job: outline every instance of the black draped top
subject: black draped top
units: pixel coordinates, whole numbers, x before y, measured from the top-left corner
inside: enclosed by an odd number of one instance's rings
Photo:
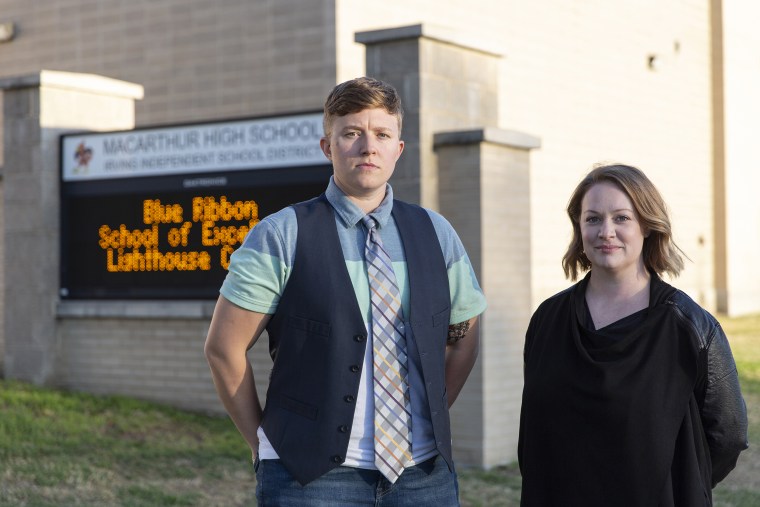
[[[702,350],[686,320],[676,315],[676,307],[668,301],[677,290],[652,275],[649,307],[600,330],[594,330],[585,300],[585,291],[589,277],[544,302],[533,315],[526,335],[525,352],[525,381],[521,414],[518,454],[523,481],[521,506],[599,507],[694,506],[711,505],[711,470],[710,452],[700,416],[700,394],[704,380]]]

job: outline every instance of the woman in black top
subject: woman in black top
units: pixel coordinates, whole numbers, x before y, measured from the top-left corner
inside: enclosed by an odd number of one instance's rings
[[[711,489],[733,469],[740,452],[747,447],[747,416],[730,347],[718,321],[686,295],[660,279],[662,272],[676,277],[684,267],[679,248],[674,244],[666,206],[656,188],[639,169],[622,165],[596,167],[577,185],[567,209],[573,228],[573,239],[562,261],[566,276],[575,281],[582,271],[589,271],[581,281],[543,302],[532,317],[524,343],[525,375],[518,453],[523,482],[521,506],[601,507],[712,506]]]

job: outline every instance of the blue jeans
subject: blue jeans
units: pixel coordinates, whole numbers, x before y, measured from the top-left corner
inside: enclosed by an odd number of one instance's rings
[[[356,507],[360,506],[383,507],[459,507],[457,475],[451,472],[443,459],[439,455],[416,466],[405,469],[395,484],[391,484],[377,471],[340,466],[304,486],[297,482],[285,468],[279,460],[257,460],[255,464],[257,482],[256,496],[259,507]]]

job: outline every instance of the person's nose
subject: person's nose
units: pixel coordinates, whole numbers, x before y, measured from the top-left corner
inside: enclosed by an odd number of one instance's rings
[[[599,237],[605,239],[609,238],[613,238],[616,236],[615,227],[614,223],[610,220],[604,220],[601,225],[599,231]]]
[[[360,139],[362,139],[361,148],[362,154],[376,154],[377,150],[376,140],[370,135],[365,135]]]

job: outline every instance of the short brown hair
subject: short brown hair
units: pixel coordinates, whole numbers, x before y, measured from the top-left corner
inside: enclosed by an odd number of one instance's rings
[[[400,96],[394,87],[387,83],[370,77],[361,77],[341,83],[335,86],[327,98],[324,107],[323,129],[326,137],[330,136],[333,122],[335,118],[355,113],[372,108],[381,108],[398,119],[399,135],[401,132],[403,113]]]
[[[666,204],[655,186],[640,169],[622,164],[596,166],[583,178],[574,191],[567,206],[567,213],[573,226],[573,238],[562,260],[562,266],[566,276],[572,280],[576,280],[581,272],[591,268],[591,263],[584,253],[580,225],[580,217],[583,198],[589,189],[597,183],[608,182],[613,184],[626,194],[631,201],[645,235],[642,254],[645,267],[659,275],[666,272],[673,276],[678,276],[685,266],[681,255],[683,251],[673,242],[671,224]]]

